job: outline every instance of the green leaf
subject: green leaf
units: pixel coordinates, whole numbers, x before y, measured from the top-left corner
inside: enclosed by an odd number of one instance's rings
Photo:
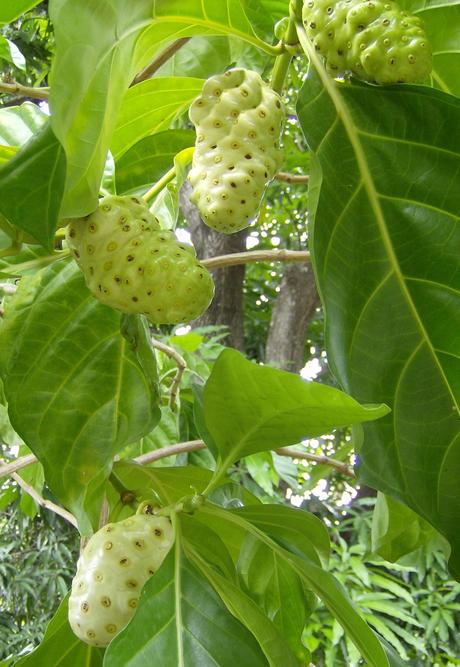
[[[263,531],[283,546],[300,556],[317,563],[327,565],[329,560],[330,543],[327,529],[323,522],[314,515],[303,510],[283,505],[276,505],[267,504],[255,506],[245,507],[233,511]]]
[[[242,0],[221,0],[218,4],[213,0],[155,0],[155,25],[175,26],[177,31],[181,30],[182,37],[197,34],[229,34],[234,35],[270,53],[273,49],[267,44],[258,36],[268,37],[273,23],[272,19],[266,15],[262,4],[257,0],[251,0],[250,4]]]
[[[193,466],[173,467],[169,468],[163,467],[147,467],[127,461],[120,461],[115,463],[114,470],[127,488],[135,490],[152,489],[157,493],[163,504],[168,505],[174,503],[183,497],[204,490],[212,475],[211,471]]]
[[[40,130],[47,121],[48,117],[37,105],[30,102],[26,102],[21,105],[0,109],[0,144],[17,147],[25,143],[35,134]]]
[[[0,24],[5,24],[10,23],[23,14],[39,4],[42,0],[8,0],[4,2],[0,8]]]
[[[230,581],[236,581],[236,571],[234,563],[227,547],[219,535],[208,526],[202,522],[198,521],[193,517],[184,513],[180,517],[181,529],[186,547],[197,553],[210,565],[224,576]]]
[[[123,96],[140,65],[134,54],[137,39],[143,29],[152,22],[152,0],[137,0],[128,11],[124,0],[116,0],[94,3],[71,0],[54,0],[50,7],[50,17],[53,23],[56,45],[55,57],[53,65],[50,103],[53,110],[52,127],[65,150],[68,164],[66,191],[62,213],[62,217],[76,217],[86,215],[96,208],[99,189],[109,146]]]
[[[392,407],[392,415],[364,427],[365,439],[360,454],[361,481],[406,503],[449,539],[453,548],[451,568],[460,577],[459,491],[460,459],[460,364],[460,274],[458,268],[460,190],[456,179],[460,154],[460,135],[451,131],[460,124],[460,100],[421,86],[376,87],[358,83],[337,83],[311,75],[301,91],[298,108],[300,122],[312,150],[316,153],[311,176],[313,189],[322,183],[314,219],[312,245],[316,274],[326,314],[328,359],[342,387],[361,401],[383,401]]]
[[[267,663],[256,642],[247,629],[229,613],[215,592],[182,552],[182,538],[178,530],[175,545],[159,570],[147,583],[142,592],[137,612],[126,628],[116,636],[107,649],[103,667],[143,667],[147,664],[161,663],[162,667],[190,667],[198,665],[202,667],[233,667],[238,664],[265,667]]]
[[[15,44],[3,36],[0,35],[0,58],[9,62],[14,65],[18,68],[24,71],[26,69],[25,64],[25,59],[23,55]]]
[[[352,398],[334,388],[314,382],[306,382],[297,375],[265,366],[260,366],[248,361],[237,350],[227,349],[222,352],[215,364],[204,390],[204,412],[206,425],[219,451],[223,469],[240,458],[254,453],[296,443],[302,439],[324,434],[333,428],[363,421],[376,419],[389,412],[386,406],[361,406]]]
[[[124,96],[115,130],[111,144],[111,150],[116,160],[132,146],[145,136],[151,135],[167,129],[173,120],[188,107],[201,91],[204,81],[201,79],[189,77],[154,77],[131,87]]]
[[[194,564],[208,580],[216,591],[230,612],[245,626],[249,629],[257,640],[267,659],[270,667],[276,667],[283,665],[290,667],[299,667],[299,662],[287,642],[274,625],[261,611],[254,601],[242,591],[233,583],[213,569],[194,551],[187,549],[188,554]]]
[[[150,380],[146,378],[137,361],[136,353],[120,334],[120,314],[96,301],[87,290],[82,273],[73,261],[63,261],[22,280],[15,296],[9,303],[2,323],[0,358],[11,424],[43,464],[47,483],[56,495],[77,516],[81,530],[88,533],[91,529],[90,520],[97,521],[97,513],[88,516],[90,497],[103,483],[110,472],[114,454],[127,444],[140,438],[151,430],[159,416]]]
[[[118,194],[124,194],[146,190],[163,176],[173,165],[175,155],[184,149],[193,146],[195,142],[195,133],[190,130],[168,130],[146,137],[135,144],[116,163],[116,185]]]
[[[379,492],[374,509],[372,524],[372,550],[388,561],[394,562],[403,556],[414,551],[420,547],[433,541],[438,535],[432,526],[408,507],[390,497]]]
[[[272,619],[275,625],[288,642],[296,655],[306,661],[307,657],[301,641],[302,634],[305,624],[308,600],[301,582],[297,574],[276,554],[251,535],[247,535],[240,552],[238,562],[238,570],[245,589],[267,616]]]
[[[447,3],[421,3],[417,2],[417,15],[423,20],[433,53],[433,62],[432,79],[435,86],[445,92],[458,96],[460,95],[460,83],[457,75],[460,65],[460,6],[457,2]]]
[[[235,524],[239,530],[248,532],[272,549],[284,562],[288,563],[309,588],[321,598],[331,613],[341,624],[361,653],[364,659],[369,663],[370,667],[390,667],[382,647],[374,634],[363,619],[339,582],[329,573],[311,561],[306,560],[286,550],[280,546],[254,524],[250,523],[237,511],[228,512],[215,507],[209,508],[205,506],[200,509],[200,513],[207,518],[215,518],[219,517],[220,521],[214,524],[216,531],[225,530],[225,523]]]
[[[218,74],[225,70],[232,60],[228,38],[219,36],[209,37],[195,36],[187,43],[157,71],[156,75],[163,77],[167,76],[176,77],[180,76],[195,77],[205,79],[213,75]]]
[[[47,627],[44,637],[40,645],[30,654],[22,658],[15,663],[16,667],[48,667],[77,667],[81,665],[87,667],[102,667],[104,651],[81,642],[73,633],[68,622],[68,598],[65,598]]]
[[[57,227],[65,180],[66,163],[62,147],[54,135],[50,126],[46,125],[24,145],[24,146],[10,161],[0,168],[0,212],[15,226],[29,233],[47,248],[51,249],[55,231]]]

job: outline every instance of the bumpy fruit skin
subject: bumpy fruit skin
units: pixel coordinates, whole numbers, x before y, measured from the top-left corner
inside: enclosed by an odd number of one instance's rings
[[[108,524],[92,536],[79,559],[69,599],[68,616],[72,630],[82,641],[95,646],[106,646],[127,624],[135,612],[142,587],[151,576],[158,570],[174,541],[172,525],[166,517],[140,514],[120,522]]]
[[[266,85],[258,74],[238,67],[206,80],[201,94],[190,107],[189,116],[196,128],[197,136],[192,168],[188,177],[193,187],[191,199],[197,206],[205,223],[219,232],[232,233],[247,227],[257,212],[266,186],[274,176],[282,162],[282,154],[279,143],[285,112],[279,95]]]
[[[392,0],[306,0],[303,7],[303,22],[308,36],[316,49],[325,59],[327,69],[334,77],[350,72],[360,79],[381,84],[421,82],[427,78],[432,68],[432,53],[421,19],[402,10],[397,3]]]
[[[108,196],[101,200],[98,209],[86,218],[73,220],[67,227],[67,242],[86,279],[87,286],[95,297],[103,303],[122,312],[144,314],[155,324],[175,324],[189,321],[201,315],[211,301],[214,289],[211,275],[196,259],[194,248],[178,242],[173,232],[161,229],[158,221],[149,211],[145,202],[135,197]]]

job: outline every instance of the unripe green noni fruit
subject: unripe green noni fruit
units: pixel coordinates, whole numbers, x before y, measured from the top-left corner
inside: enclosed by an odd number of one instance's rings
[[[196,128],[197,136],[192,168],[188,177],[193,187],[191,199],[197,206],[205,223],[220,232],[229,233],[236,232],[248,226],[258,210],[266,187],[282,163],[282,153],[279,142],[285,114],[281,98],[255,72],[238,68],[210,78],[206,81],[201,94],[190,107],[189,116]]]
[[[380,84],[421,82],[427,78],[432,68],[432,53],[421,19],[402,10],[396,2],[392,0],[306,0],[303,7],[303,21],[307,34],[317,51],[324,57],[327,69],[334,77],[349,72],[358,78]]]
[[[67,229],[67,242],[86,279],[87,286],[95,297],[103,303],[122,312],[144,314],[155,324],[175,324],[192,320],[202,314],[212,299],[214,288],[210,273],[197,261],[194,248],[178,241],[172,231],[162,230],[158,221],[149,211],[143,200],[133,197],[107,196],[101,200],[97,210],[85,218],[72,220]]]
[[[82,641],[95,646],[105,646],[124,628],[135,613],[142,588],[148,579],[158,570],[171,547],[174,540],[173,528],[167,517],[144,514],[138,514],[121,522],[108,524],[91,537],[79,559],[69,599],[68,614],[69,622],[73,631]]]

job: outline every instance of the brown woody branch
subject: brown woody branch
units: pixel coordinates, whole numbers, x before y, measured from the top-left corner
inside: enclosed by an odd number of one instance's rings
[[[10,475],[22,489],[39,505],[49,510],[62,517],[71,524],[77,528],[78,526],[75,517],[69,512],[51,501],[44,498],[29,484],[15,472]]]
[[[345,475],[354,478],[355,474],[352,468],[343,462],[323,455],[317,455],[288,448],[280,448],[275,450],[278,455],[310,461],[320,464],[330,466],[336,469]]]
[[[308,175],[288,173],[289,172],[279,172],[275,175],[275,179],[281,181],[286,182],[290,184],[301,183],[309,183],[309,177]]]
[[[32,98],[34,99],[45,100],[49,97],[49,88],[31,87],[27,86],[14,82],[9,83],[4,81],[0,81],[0,92],[17,95],[21,97]]]
[[[180,49],[192,38],[189,37],[185,37],[176,40],[167,47],[148,65],[140,72],[137,74],[132,83],[134,85],[150,78],[156,73],[161,66],[165,63]]]
[[[281,249],[270,250],[250,251],[219,256],[200,260],[200,263],[208,269],[220,268],[229,266],[245,264],[258,261],[273,262],[277,261],[290,262],[310,262],[310,253],[307,251],[296,251]]]
[[[155,339],[152,339],[153,346],[161,351],[176,362],[177,370],[171,386],[169,404],[172,409],[176,402],[179,389],[183,374],[187,366],[184,358],[173,348]]]

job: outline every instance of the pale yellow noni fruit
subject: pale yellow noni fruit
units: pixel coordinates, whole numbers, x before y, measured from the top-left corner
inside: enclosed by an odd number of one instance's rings
[[[158,570],[171,547],[174,540],[173,528],[168,518],[147,514],[138,514],[121,522],[108,524],[92,536],[80,557],[69,600],[69,622],[74,633],[83,641],[94,646],[106,646],[127,624],[135,612],[142,588],[148,579]]]

